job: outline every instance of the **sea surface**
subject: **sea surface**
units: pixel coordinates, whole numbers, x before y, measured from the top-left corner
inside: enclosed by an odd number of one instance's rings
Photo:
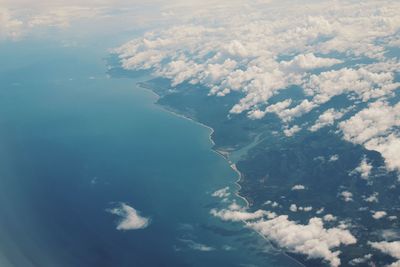
[[[0,267],[22,267],[139,266],[297,266],[292,260],[274,250],[268,242],[242,225],[223,222],[210,215],[210,209],[227,205],[210,195],[216,190],[229,186],[233,193],[237,188],[235,181],[239,178],[225,159],[213,151],[209,137],[211,130],[194,122],[168,112],[154,103],[158,99],[154,94],[138,87],[136,83],[151,78],[146,76],[134,78],[111,78],[107,73],[108,44],[102,45],[95,41],[81,45],[66,45],[61,42],[35,39],[16,42],[3,42],[0,47],[0,177]],[[119,218],[107,211],[119,203],[125,203],[139,211],[142,216],[150,218],[150,225],[145,229],[122,231],[116,229]],[[243,201],[232,194],[229,199],[244,205]]]

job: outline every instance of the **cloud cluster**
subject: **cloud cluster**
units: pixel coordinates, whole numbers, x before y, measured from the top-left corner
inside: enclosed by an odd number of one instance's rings
[[[333,214],[326,214],[325,216],[324,214],[323,220],[328,222],[335,221],[336,221],[337,217],[332,215]]]
[[[335,53],[339,55],[345,54],[347,62],[359,58],[369,58],[386,63],[385,53],[387,45],[393,45],[392,39],[397,37],[400,26],[400,15],[393,11],[400,7],[394,0],[381,2],[367,1],[362,5],[342,0],[334,9],[328,1],[310,3],[306,6],[281,4],[281,1],[271,1],[263,6],[254,5],[247,17],[234,13],[229,16],[212,13],[213,23],[209,23],[182,25],[158,32],[149,32],[142,37],[134,40],[117,49],[125,68],[130,69],[153,69],[157,74],[171,79],[174,86],[186,82],[202,84],[210,88],[210,94],[223,96],[233,91],[241,91],[246,95],[231,109],[231,113],[239,113],[247,111],[251,118],[261,118],[269,111],[261,106],[269,106],[269,99],[280,91],[291,85],[299,85],[304,87],[304,93],[312,99],[306,99],[295,107],[282,109],[278,115],[286,120],[299,116],[328,101],[334,96],[346,93],[354,93],[363,101],[391,94],[399,85],[393,81],[393,73],[388,67],[358,66],[327,70],[334,66],[344,63],[344,59],[332,57]],[[284,55],[292,55],[290,60],[279,59]],[[262,7],[262,15],[255,10]],[[325,70],[320,73],[312,73],[320,69]]]
[[[269,239],[292,252],[308,255],[309,258],[317,258],[325,260],[332,266],[340,266],[340,260],[338,256],[341,252],[332,250],[342,245],[348,245],[356,243],[355,237],[347,230],[336,228],[325,229],[323,223],[322,219],[315,217],[310,219],[308,223],[303,225],[289,220],[287,215],[282,215],[270,220],[262,220],[248,223],[248,227],[252,228],[259,232]]]
[[[285,249],[292,252],[306,255],[309,259],[321,259],[327,262],[332,266],[340,266],[340,261],[339,256],[340,252],[337,248],[343,245],[348,245],[356,243],[356,239],[348,230],[337,227],[326,229],[321,218],[314,217],[309,220],[308,224],[300,224],[294,221],[289,220],[287,215],[278,215],[272,212],[262,210],[258,210],[254,212],[250,212],[243,208],[236,210],[227,209],[217,210],[215,209],[211,210],[211,214],[225,221],[244,221],[247,227],[255,230],[268,239]],[[333,221],[337,218],[333,216],[327,216],[325,221]]]
[[[308,212],[312,210],[313,209],[312,206],[305,206],[307,207],[298,206],[295,204],[291,204],[289,208],[290,211],[294,212],[301,211]]]
[[[286,1],[271,0],[267,3],[262,0],[240,7],[246,9],[246,15],[242,15],[237,5],[225,6],[224,12],[209,10],[209,12],[197,12],[192,21],[162,30],[148,32],[141,37],[133,40],[116,49],[124,68],[133,70],[152,69],[156,75],[169,78],[174,86],[184,83],[201,84],[209,89],[209,95],[222,97],[234,92],[239,92],[243,97],[229,109],[232,114],[246,113],[250,119],[260,119],[271,113],[275,114],[284,122],[283,133],[290,138],[302,128],[297,125],[288,126],[295,119],[312,111],[323,112],[308,130],[315,131],[328,126],[332,126],[338,121],[351,109],[359,110],[365,103],[374,101],[384,109],[388,106],[385,101],[393,97],[400,84],[395,78],[400,66],[399,58],[393,58],[387,53],[391,48],[400,46],[400,21],[400,2],[390,0],[376,1],[368,0],[361,3],[348,0],[330,1],[310,1],[305,5],[294,5]],[[400,161],[394,156],[400,147],[399,135],[393,132],[394,124],[388,125],[387,132],[379,121],[352,129],[352,124],[362,124],[362,117],[369,109],[340,125],[346,140],[364,145],[383,154],[389,169],[399,169]],[[345,95],[352,105],[338,110],[331,108],[325,111],[320,107],[339,95]],[[290,90],[294,86],[302,87],[303,93],[302,99],[293,99],[289,96],[276,102],[272,98],[285,90]],[[375,116],[386,120],[381,112]]]
[[[400,133],[398,129],[400,126],[400,103],[391,106],[387,101],[377,101],[372,103],[366,108],[360,111],[349,119],[340,123],[339,125],[345,140],[358,144],[362,144],[368,149],[380,152],[385,160],[386,165],[389,170],[400,170],[400,159],[398,156],[398,151],[400,151]],[[364,167],[366,167],[368,163],[364,163]]]
[[[258,219],[265,217],[273,218],[277,215],[275,213],[263,210],[258,210],[254,212],[249,212],[242,209],[238,210],[224,209],[221,210],[213,209],[210,212],[213,216],[218,217],[223,220],[226,221],[244,221]]]
[[[333,125],[335,121],[341,118],[344,114],[343,112],[334,110],[333,108],[327,110],[319,116],[315,123],[308,129],[313,132],[314,132],[324,127]]]
[[[150,221],[149,219],[144,217],[140,216],[139,212],[132,207],[124,203],[118,203],[120,204],[116,207],[107,211],[111,213],[112,214],[117,215],[121,217],[119,221],[117,226],[117,230],[133,230],[146,228],[149,225]]]
[[[383,241],[381,242],[369,242],[369,245],[375,249],[379,250],[380,251],[385,254],[387,254],[398,260],[390,265],[388,266],[392,267],[396,267],[400,266],[400,241],[386,242],[388,241]]]
[[[367,254],[362,257],[352,259],[349,263],[351,265],[356,265],[363,264],[370,260],[372,258],[372,254]]]

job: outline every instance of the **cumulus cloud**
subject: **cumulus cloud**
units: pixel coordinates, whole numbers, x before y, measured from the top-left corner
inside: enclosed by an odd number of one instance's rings
[[[299,209],[304,211],[307,212],[312,211],[313,207],[312,209],[312,206],[307,206],[305,207],[299,207]]]
[[[317,57],[312,53],[305,53],[307,54],[302,54],[295,56],[292,60],[288,61],[281,61],[282,67],[291,69],[291,71],[306,70],[312,70],[312,69],[328,67],[341,63],[343,63],[343,61],[338,59],[332,58]]]
[[[351,265],[357,265],[365,263],[372,258],[372,254],[367,254],[362,257],[357,258],[353,259],[348,263]]]
[[[339,159],[339,155],[335,154],[330,156],[328,161],[331,162],[337,161]]]
[[[301,129],[298,125],[294,125],[294,126],[290,128],[286,128],[284,129],[284,133],[287,137],[291,137],[292,136],[301,130]]]
[[[117,207],[108,210],[109,213],[116,215],[120,217],[120,220],[118,221],[117,230],[133,230],[142,229],[147,228],[150,222],[149,218],[142,217],[139,212],[132,207],[124,203],[119,203]]]
[[[358,167],[357,167],[352,171],[360,174],[361,178],[368,180],[369,177],[371,173],[373,167],[371,163],[368,162],[366,157],[364,156]]]
[[[298,185],[294,185],[291,190],[293,191],[300,190],[305,190],[305,186],[300,184],[296,184]]]
[[[128,69],[153,69],[156,74],[172,79],[173,86],[184,82],[198,83],[210,88],[210,94],[223,96],[233,91],[244,92],[244,97],[231,109],[231,113],[247,112],[252,119],[261,118],[271,110],[269,102],[270,98],[291,85],[303,86],[305,94],[312,99],[306,99],[296,107],[280,109],[279,116],[286,121],[306,113],[337,95],[353,93],[363,101],[390,95],[399,86],[394,81],[393,68],[388,66],[399,64],[384,56],[387,43],[376,40],[389,40],[392,45],[400,25],[400,15],[394,11],[400,7],[398,3],[391,1],[380,2],[368,1],[359,6],[353,2],[343,0],[333,9],[330,2],[310,3],[306,6],[281,4],[281,1],[271,1],[267,4],[255,3],[246,6],[248,16],[236,16],[239,9],[227,8],[223,15],[210,12],[213,23],[207,23],[207,17],[198,18],[199,24],[182,25],[162,31],[146,33],[143,37],[134,40],[117,49],[124,67]],[[332,67],[361,57],[375,59],[375,63],[348,67],[314,73],[315,69]],[[347,55],[341,59],[330,56],[334,53]],[[280,55],[292,55],[289,60],[280,60]]]
[[[319,116],[314,125],[313,125],[308,129],[313,132],[314,132],[324,127],[333,125],[334,122],[339,119],[344,115],[343,112],[336,111],[332,108],[327,110]]]
[[[398,156],[398,152],[400,148],[400,133],[397,129],[400,125],[400,102],[392,106],[385,101],[377,101],[372,103],[366,108],[362,110],[347,120],[340,123],[340,129],[342,130],[345,140],[358,144],[362,144],[368,149],[380,152],[385,160],[386,165],[389,170],[400,170],[400,159]],[[364,162],[364,167],[368,166]]]
[[[337,217],[332,215],[333,214],[326,214],[325,216],[324,214],[323,220],[328,222],[335,221],[336,221]]]
[[[347,230],[336,228],[325,229],[322,220],[319,218],[314,217],[309,220],[308,224],[299,224],[293,221],[290,221],[286,215],[282,215],[270,220],[261,220],[254,222],[248,222],[247,226],[256,230],[275,243],[284,248],[292,252],[303,254],[309,258],[318,259],[322,259],[329,263],[332,266],[340,266],[340,261],[339,257],[340,251],[335,251],[333,250],[341,245],[348,245],[356,243],[356,238]]]
[[[343,69],[327,71],[317,75],[313,74],[305,85],[305,90],[306,94],[313,97],[313,102],[320,104],[328,102],[332,97],[347,93],[354,93],[356,97],[365,102],[369,100],[393,94],[393,91],[399,87],[399,83],[394,82],[394,74],[391,72],[377,72],[371,71],[366,68],[352,69],[354,68],[343,68]]]
[[[384,211],[377,211],[373,213],[372,217],[375,219],[377,219],[377,220],[382,218],[386,216],[388,214]]]
[[[272,212],[261,210],[253,212],[248,211],[243,208],[239,210],[224,209],[220,210],[212,209],[211,214],[225,221],[243,221],[247,227],[255,230],[268,239],[285,249],[292,252],[306,255],[309,259],[321,259],[329,263],[330,265],[335,267],[340,265],[340,261],[339,256],[340,252],[337,248],[343,245],[348,245],[356,243],[356,239],[348,230],[337,227],[333,227],[328,229],[324,228],[323,219],[315,217],[309,220],[308,224],[300,224],[294,221],[289,220],[287,215],[278,215]],[[311,206],[303,209],[311,210]]]
[[[203,85],[209,88],[209,94],[222,97],[238,90],[243,96],[238,103],[232,106],[230,112],[234,114],[246,112],[250,119],[259,119],[270,113],[275,113],[283,122],[287,123],[311,111],[328,102],[335,96],[346,95],[352,100],[358,99],[360,104],[378,99],[380,104],[385,99],[392,97],[400,84],[394,80],[400,65],[399,59],[386,57],[387,47],[399,45],[398,33],[400,28],[400,15],[396,12],[400,7],[400,3],[393,1],[366,1],[361,5],[351,1],[341,0],[335,8],[325,1],[309,3],[305,6],[281,4],[281,1],[271,1],[267,4],[255,3],[246,5],[247,16],[237,16],[237,6],[227,7],[223,15],[209,11],[213,23],[209,23],[205,11],[196,20],[196,24],[192,23],[182,24],[159,31],[148,32],[144,36],[127,43],[116,50],[120,57],[123,66],[128,69],[153,69],[155,74],[171,79],[173,86],[186,82]],[[399,169],[400,163],[395,156],[400,144],[398,134],[392,132],[394,125],[386,130],[379,125],[370,140],[362,137],[373,134],[373,124],[358,130],[363,132],[353,134],[350,124],[357,123],[356,119],[351,119],[340,126],[346,140],[365,145],[369,149],[379,151],[385,158],[389,169]],[[331,125],[343,117],[345,110],[336,110],[332,108],[320,114],[316,122],[309,128],[312,132]],[[276,103],[270,103],[273,97],[293,85],[302,86],[305,98],[298,102],[288,98]],[[284,135],[291,137],[301,129],[296,125],[290,128],[283,128]],[[360,64],[354,64],[353,60],[373,59]]]
[[[298,209],[296,204],[291,204],[289,208],[289,210],[293,212],[297,212]]]
[[[275,213],[263,210],[258,210],[254,212],[249,212],[244,210],[244,209],[239,210],[221,209],[223,210],[212,209],[210,212],[213,216],[218,217],[223,220],[226,221],[241,221],[258,219],[266,216],[271,218],[276,216],[276,214]]]
[[[373,202],[377,203],[378,202],[379,202],[378,198],[379,194],[378,192],[374,192],[373,194],[367,197],[364,197],[364,201],[372,203]]]
[[[150,31],[116,49],[124,68],[133,70],[152,69],[155,74],[170,79],[173,86],[184,83],[199,84],[209,88],[209,95],[223,97],[233,92],[240,92],[242,98],[231,106],[230,114],[246,113],[250,119],[260,119],[274,112],[284,123],[283,132],[289,138],[301,130],[300,125],[286,126],[292,121],[312,111],[320,113],[319,108],[337,96],[344,95],[353,103],[339,110],[332,108],[324,111],[308,129],[315,132],[324,127],[332,126],[342,119],[349,108],[359,109],[371,101],[376,102],[346,121],[339,124],[344,139],[381,153],[389,170],[400,170],[400,160],[396,153],[400,148],[399,132],[394,129],[399,126],[399,105],[391,106],[386,102],[400,86],[395,78],[400,66],[400,59],[387,56],[388,47],[398,47],[400,26],[400,3],[396,1],[365,1],[361,4],[353,1],[341,0],[333,7],[329,1],[313,1],[304,6],[273,0],[266,3],[257,1],[244,7],[233,4],[224,6],[224,12],[209,10],[205,12],[196,12],[194,20],[158,31]],[[277,102],[270,100],[284,90],[289,90],[293,85],[303,88],[304,97],[295,100],[288,97]],[[241,16],[242,8],[246,8],[246,16]]]
[[[380,242],[369,242],[369,245],[375,249],[379,250],[380,251],[385,254],[387,254],[398,260],[398,261],[393,263],[390,265],[388,266],[395,267],[400,266],[400,241],[386,242],[388,241],[384,241]]]
[[[347,191],[344,191],[340,193],[340,195],[345,202],[348,202],[353,201],[353,194],[351,192]]]
[[[312,211],[313,207],[312,209],[312,206],[305,206],[307,207],[298,206],[295,204],[291,204],[289,208],[289,210],[293,212],[302,211],[307,212]]]

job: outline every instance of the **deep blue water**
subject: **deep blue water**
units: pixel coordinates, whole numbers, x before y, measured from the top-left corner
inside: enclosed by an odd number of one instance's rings
[[[5,267],[54,266],[234,266],[294,266],[293,262],[281,255],[267,252],[268,243],[239,224],[223,223],[209,214],[210,209],[221,204],[209,194],[227,185],[234,189],[237,175],[223,158],[212,151],[209,136],[210,130],[193,122],[173,115],[153,103],[157,99],[152,93],[136,87],[136,82],[148,78],[132,79],[111,79],[106,76],[106,48],[98,46],[64,47],[54,42],[23,41],[15,43],[4,43],[0,45],[0,169],[0,265]],[[147,229],[127,231],[116,231],[117,217],[105,211],[119,202],[124,202],[140,211],[143,216],[150,217],[151,223]],[[195,242],[214,247],[213,251],[199,251],[189,247]]]

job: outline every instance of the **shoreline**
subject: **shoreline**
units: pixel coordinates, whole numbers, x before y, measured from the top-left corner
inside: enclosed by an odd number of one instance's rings
[[[232,170],[236,173],[238,177],[234,183],[239,188],[235,191],[235,195],[246,203],[246,208],[250,208],[250,202],[243,196],[238,193],[242,187],[239,183],[243,176],[241,172],[237,169],[236,164],[232,162],[229,158],[230,152],[222,152],[215,148],[216,144],[212,138],[212,136],[215,131],[213,128],[191,118],[178,113],[172,109],[167,106],[156,103],[162,97],[159,95],[150,88],[143,86],[141,82],[137,82],[136,85],[141,88],[152,93],[157,98],[154,104],[162,108],[163,110],[172,114],[175,116],[188,120],[194,123],[206,128],[210,131],[209,136],[209,140],[212,145],[211,150],[218,155],[226,160]]]
[[[237,187],[237,190],[235,190],[235,196],[238,198],[243,200],[246,204],[246,209],[250,207],[250,202],[243,196],[238,193],[242,187],[239,183],[243,177],[243,175],[237,168],[236,164],[232,162],[229,158],[230,152],[223,151],[223,153],[217,149],[215,149],[215,143],[212,137],[215,130],[211,127],[193,119],[182,114],[177,113],[176,111],[171,108],[167,106],[156,103],[162,97],[155,92],[149,87],[143,86],[142,82],[137,82],[135,85],[142,89],[151,92],[156,98],[154,104],[162,109],[166,112],[172,114],[177,117],[183,118],[210,130],[209,136],[209,140],[212,145],[211,150],[219,156],[223,158],[229,165],[232,170],[237,174],[237,178],[235,182],[234,182]],[[259,235],[262,238],[271,244],[271,247],[276,251],[281,253],[301,266],[305,267],[307,266],[296,259],[289,255],[283,250],[277,247],[266,237],[260,232],[253,229],[250,229]],[[246,228],[246,221],[242,221],[242,222]]]

